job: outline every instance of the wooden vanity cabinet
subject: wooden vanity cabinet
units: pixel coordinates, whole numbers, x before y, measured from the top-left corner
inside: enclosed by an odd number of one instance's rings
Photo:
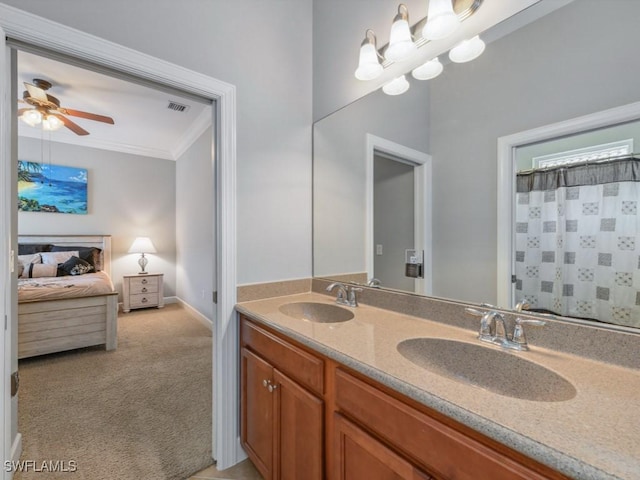
[[[243,447],[265,479],[397,480],[569,480],[565,476],[363,375],[320,355],[241,315],[241,382],[242,386],[241,437]]]
[[[241,442],[250,458],[265,480],[275,479],[294,480],[302,478],[313,480],[324,479],[324,403],[321,397],[323,386],[323,361],[277,337],[253,323],[242,318],[241,327],[242,346],[241,351]]]

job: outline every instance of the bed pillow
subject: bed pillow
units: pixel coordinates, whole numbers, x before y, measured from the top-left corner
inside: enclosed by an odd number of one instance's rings
[[[53,244],[18,244],[18,255],[30,255],[41,252],[46,252],[51,251]]]
[[[64,263],[68,260],[73,256],[79,257],[79,253],[76,249],[76,251],[47,252],[41,252],[42,263],[45,264],[56,265]]]
[[[58,266],[58,269],[65,275],[80,275],[88,273],[94,271],[94,267],[88,262],[76,256],[73,256],[66,261]]]
[[[94,247],[68,246],[59,246],[53,245],[51,251],[54,252],[78,251],[78,257],[87,262],[93,266],[95,271],[100,271],[101,269],[100,255],[102,251],[100,248]]]
[[[28,278],[51,277],[56,277],[58,269],[57,265],[36,263],[32,263],[24,267],[24,271],[22,273],[21,278]]]
[[[41,253],[33,253],[35,254],[22,255],[18,255],[18,263],[24,267],[25,267],[30,264],[34,263],[42,263]]]

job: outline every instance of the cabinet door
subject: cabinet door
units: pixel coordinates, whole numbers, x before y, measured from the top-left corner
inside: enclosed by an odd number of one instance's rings
[[[321,480],[323,476],[323,432],[324,428],[323,401],[306,390],[277,370],[274,370],[274,382],[277,386],[275,391],[276,439],[275,454],[276,462],[274,478],[285,480]]]
[[[243,347],[242,351],[241,374],[242,399],[241,404],[241,438],[243,446],[251,459],[265,480],[273,479],[274,414],[274,396],[268,387],[273,375],[273,369],[271,365]]]
[[[376,439],[339,414],[334,414],[334,430],[333,453],[335,462],[333,480],[428,480],[432,477],[422,472]]]

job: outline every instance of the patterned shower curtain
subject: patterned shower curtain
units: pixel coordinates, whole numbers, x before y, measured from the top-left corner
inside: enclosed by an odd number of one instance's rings
[[[524,172],[517,175],[517,193],[515,245],[516,300],[528,300],[532,309],[567,316],[590,319],[627,326],[640,327],[640,222],[638,218],[638,204],[640,200],[640,159],[625,159],[593,164],[559,167],[544,170]]]

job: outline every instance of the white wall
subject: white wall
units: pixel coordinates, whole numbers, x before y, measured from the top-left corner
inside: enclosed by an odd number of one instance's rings
[[[238,282],[244,284],[311,276],[311,139],[312,104],[311,26],[312,0],[244,0],[240,1],[220,0],[136,0],[47,0],[7,0],[8,4],[232,84],[237,86],[238,238]]]
[[[176,234],[177,256],[177,296],[210,320],[214,320],[214,306],[212,299],[215,281],[214,254],[215,250],[214,235],[214,206],[215,195],[212,162],[212,130],[208,130],[176,161]]]
[[[126,253],[136,236],[150,236],[158,253],[147,255],[149,260],[148,271],[164,273],[165,285],[164,296],[174,296],[176,292],[175,244],[176,216],[175,203],[176,199],[175,162],[147,157],[53,142],[51,146],[51,164],[88,169],[88,215],[32,212],[20,212],[18,218],[18,234],[112,234],[112,279],[122,299],[122,275],[138,272],[139,268],[137,263],[138,255]],[[41,142],[36,139],[20,137],[18,144],[18,159],[23,160],[41,162]]]

